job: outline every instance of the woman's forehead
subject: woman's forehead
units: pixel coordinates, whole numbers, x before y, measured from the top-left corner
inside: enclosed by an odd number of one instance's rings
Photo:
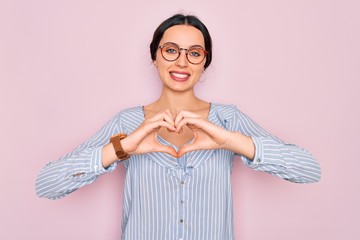
[[[187,47],[197,45],[201,45],[199,46],[205,47],[204,38],[202,32],[198,29],[192,26],[188,25],[176,25],[169,28],[165,31],[163,36],[160,42],[160,45],[167,42],[172,42],[177,44],[182,47]]]

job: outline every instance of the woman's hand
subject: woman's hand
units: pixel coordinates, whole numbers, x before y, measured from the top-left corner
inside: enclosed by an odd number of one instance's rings
[[[228,143],[231,138],[233,133],[215,125],[202,116],[191,112],[186,111],[182,111],[178,113],[175,119],[174,124],[176,128],[175,132],[179,133],[185,125],[193,131],[194,135],[194,140],[189,144],[183,146],[178,150],[177,156],[180,157],[184,154],[191,151],[203,149],[203,150],[226,148],[228,147]]]
[[[251,159],[254,157],[254,146],[251,138],[239,133],[228,131],[210,122],[201,115],[192,112],[184,111],[180,111],[174,119],[169,110],[165,111],[157,114],[152,117],[147,119],[133,132],[121,141],[122,146],[125,151],[130,154],[142,154],[152,152],[164,152],[178,158],[188,152],[196,150],[227,149],[246,156]],[[181,134],[183,127],[187,126],[192,132],[193,130],[194,138],[190,144],[182,145],[177,153],[173,147],[164,145],[158,142],[157,137],[158,132],[161,127],[167,128],[170,131]],[[112,162],[116,161],[116,157],[112,147],[109,143],[103,151],[103,166],[105,167],[109,166]]]
[[[125,138],[120,141],[124,150],[125,151],[130,154],[140,154],[152,152],[164,152],[169,154],[177,158],[177,153],[174,148],[170,146],[166,146],[158,142],[157,137],[157,133],[160,127],[164,127],[171,131],[175,131],[174,122],[173,118],[169,110],[165,111],[157,114],[150,118],[145,120],[137,129]]]

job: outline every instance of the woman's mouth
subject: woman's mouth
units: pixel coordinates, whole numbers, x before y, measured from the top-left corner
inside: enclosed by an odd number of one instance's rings
[[[189,79],[190,75],[189,73],[183,72],[171,71],[170,74],[171,78],[176,81],[180,82],[187,81]]]

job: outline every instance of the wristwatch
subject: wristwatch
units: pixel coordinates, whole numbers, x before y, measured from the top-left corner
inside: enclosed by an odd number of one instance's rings
[[[111,137],[110,141],[112,144],[116,154],[119,160],[125,160],[129,158],[131,156],[128,153],[123,150],[120,140],[121,140],[128,136],[127,135],[123,133],[119,133]]]

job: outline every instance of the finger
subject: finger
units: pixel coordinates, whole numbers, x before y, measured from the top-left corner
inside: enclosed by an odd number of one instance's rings
[[[197,137],[198,137],[197,133],[194,133],[194,138],[192,142],[188,144],[186,144],[184,145],[179,148],[177,153],[178,157],[179,158],[186,153],[189,152],[196,150],[200,150],[199,149],[196,142],[197,142]]]
[[[156,141],[155,147],[153,151],[158,152],[164,152],[169,154],[175,157],[177,157],[177,153],[173,147],[164,145],[159,142],[157,136],[159,134],[155,133],[154,137],[155,143]]]
[[[179,149],[177,155],[178,153],[178,158],[179,158],[186,153],[189,152],[197,150],[205,149],[206,148],[201,148],[197,141],[198,135],[195,131],[194,134],[194,139],[191,144],[184,145],[181,147]]]
[[[212,123],[205,119],[201,118],[184,118],[183,120],[179,122],[179,123],[176,127],[176,131],[178,131],[179,127],[183,127],[185,125],[191,129],[192,130],[196,129],[200,129],[208,134],[213,137],[216,137],[217,135],[224,134],[225,129],[222,128]]]
[[[178,122],[184,118],[183,115],[183,114],[184,113],[181,112],[177,113],[177,114],[174,120],[174,125],[177,126]]]
[[[175,149],[169,146],[165,146],[163,147],[158,151],[163,152],[169,154],[172,156],[177,158],[178,156],[178,154],[175,150]]]
[[[148,120],[152,121],[165,120],[171,123],[174,122],[174,119],[170,111],[171,110],[167,110],[163,111],[155,115],[151,118]]]
[[[174,126],[174,123],[173,116],[172,116],[170,111],[169,110],[165,110],[165,111],[159,114],[157,114],[155,118],[151,120],[156,121],[163,121],[167,122],[173,126]],[[168,128],[167,126],[167,129],[169,132],[174,131],[174,128]]]
[[[172,131],[172,132],[176,131],[176,128],[171,124],[165,121],[158,121],[153,123],[156,125],[153,125],[157,127],[156,128],[160,127],[164,127],[168,129],[168,131]]]
[[[194,151],[195,150],[199,150],[192,147],[190,146],[192,145],[185,145],[181,147],[177,153],[177,158],[179,158],[188,152]]]
[[[194,112],[184,111],[180,111],[177,115],[174,121],[175,122],[175,126],[184,118],[188,117],[193,118],[200,118],[203,116],[193,113]]]
[[[176,124],[176,132],[178,132],[179,133],[185,125],[192,129],[197,128],[203,128],[205,121],[199,118],[183,118],[180,122]]]
[[[174,122],[174,118],[171,114],[170,110],[166,110],[163,114],[163,120],[173,125],[173,126],[175,125]]]
[[[142,127],[136,130],[136,133],[140,136],[144,137],[159,129],[160,127],[164,127],[170,129],[168,130],[174,131],[176,130],[175,127],[171,124],[165,121],[161,120],[156,120],[158,121],[153,121],[145,123]]]

